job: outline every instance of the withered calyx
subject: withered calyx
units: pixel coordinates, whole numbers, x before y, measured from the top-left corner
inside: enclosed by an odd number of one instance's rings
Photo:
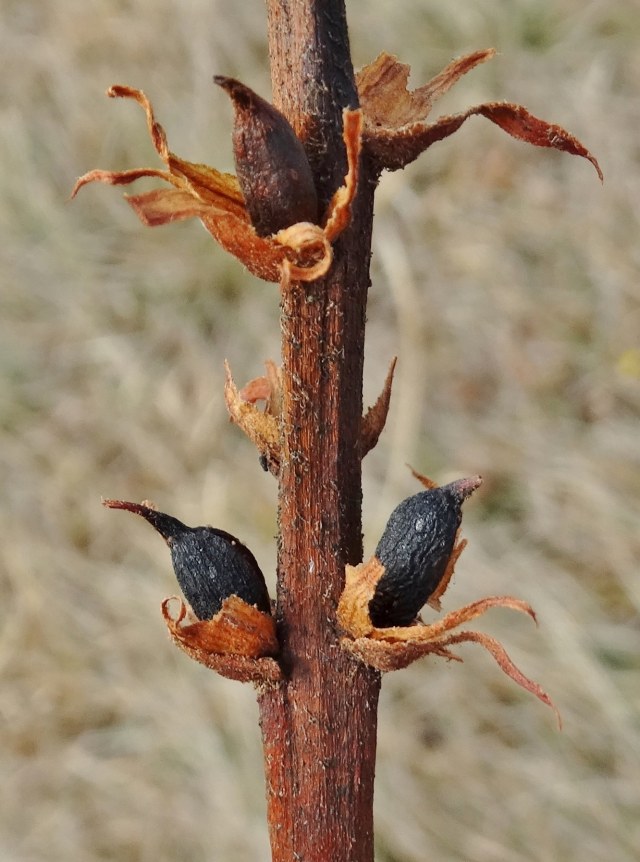
[[[281,677],[277,662],[264,657],[277,655],[279,649],[271,604],[263,574],[249,549],[228,532],[207,526],[191,528],[172,516],[157,511],[150,505],[117,500],[104,500],[105,506],[129,511],[144,517],[165,540],[170,548],[174,570],[181,589],[190,607],[182,602],[176,618],[169,611],[170,598],[163,601],[162,612],[172,637],[191,657],[231,678],[259,682],[272,681]]]
[[[426,477],[414,472],[414,476],[428,489],[401,502],[392,513],[372,559],[355,566],[346,565],[344,589],[337,608],[337,621],[345,636],[341,640],[341,646],[359,660],[383,672],[400,669],[429,654],[460,660],[450,647],[465,642],[477,643],[486,649],[508,676],[555,711],[560,725],[560,717],[548,694],[520,671],[497,640],[483,633],[456,629],[495,607],[509,608],[528,615],[535,621],[535,614],[527,602],[508,596],[489,596],[457,609],[428,625],[420,620],[418,613],[425,602],[439,610],[440,600],[451,580],[455,565],[466,544],[459,536],[462,504],[482,482],[478,475],[439,487]]]

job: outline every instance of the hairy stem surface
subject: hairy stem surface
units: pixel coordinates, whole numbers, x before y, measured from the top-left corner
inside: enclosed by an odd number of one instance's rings
[[[371,167],[363,164],[352,224],[336,244],[334,265],[326,278],[309,284],[291,284],[281,296],[284,446],[279,492],[278,626],[287,681],[262,692],[259,698],[265,760],[269,828],[274,862],[303,859],[307,862],[373,862],[373,794],[379,673],[353,661],[340,648],[335,625],[335,610],[344,582],[344,566],[362,559],[361,510],[361,469],[358,444],[361,421],[365,318],[375,180]],[[343,0],[268,0],[269,41],[274,103],[283,111],[305,144],[323,208],[344,178],[346,162],[341,135],[343,107],[357,107]]]

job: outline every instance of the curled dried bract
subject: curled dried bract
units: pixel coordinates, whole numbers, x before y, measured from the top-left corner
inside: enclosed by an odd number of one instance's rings
[[[224,600],[221,610],[211,620],[199,621],[190,614],[184,602],[177,597],[166,598],[162,604],[162,612],[170,634],[175,643],[193,659],[226,677],[244,682],[265,683],[276,682],[282,678],[282,672],[278,663],[274,658],[279,649],[273,617],[248,604],[235,595]],[[172,615],[170,605],[173,600],[180,602],[177,616]]]
[[[83,186],[95,181],[113,185],[127,185],[143,177],[156,177],[169,183],[174,188],[158,189],[126,198],[144,225],[155,226],[190,218],[200,218],[205,227],[224,248],[241,260],[252,273],[266,281],[281,282],[285,268],[287,277],[295,281],[311,281],[326,275],[333,258],[332,243],[350,222],[351,206],[357,186],[362,123],[362,113],[358,110],[344,110],[343,115],[343,137],[346,149],[348,169],[344,184],[334,195],[320,224],[299,221],[269,236],[260,236],[253,225],[237,178],[206,165],[187,162],[170,151],[163,127],[156,121],[152,106],[142,91],[130,87],[115,85],[108,90],[109,97],[132,99],[143,108],[154,147],[166,169],[148,168],[121,171],[93,170],[78,179],[72,192],[73,198]]]
[[[380,169],[395,170],[405,167],[431,145],[453,134],[472,115],[484,116],[515,138],[540,147],[552,148],[589,159],[602,181],[603,176],[597,160],[581,142],[561,127],[536,117],[521,105],[504,102],[488,102],[472,107],[461,113],[442,117],[433,122],[426,122],[433,105],[442,96],[465,74],[479,64],[491,59],[495,54],[495,49],[486,49],[455,59],[428,83],[412,91],[407,88],[410,67],[399,62],[395,56],[384,52],[358,73],[357,82],[364,118],[363,147]]]
[[[267,362],[267,378],[256,378],[239,391],[234,383],[229,364],[225,363],[226,378],[225,387],[225,400],[231,420],[240,427],[254,444],[267,467],[274,475],[278,475],[281,458],[280,415],[280,376],[279,371],[273,362]],[[257,407],[255,402],[263,399],[267,400],[267,409],[263,411]]]

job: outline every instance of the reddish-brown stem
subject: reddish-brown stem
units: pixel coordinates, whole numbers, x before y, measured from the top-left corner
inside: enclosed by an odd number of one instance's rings
[[[303,859],[307,862],[370,862],[373,858],[373,791],[379,675],[340,650],[334,614],[344,582],[344,566],[362,560],[360,435],[365,320],[375,179],[372,167],[363,164],[352,224],[336,244],[334,264],[327,278],[308,284],[290,284],[281,297],[283,380],[283,446],[279,504],[278,623],[286,681],[261,692],[259,700],[264,748],[270,837],[274,862]],[[357,105],[343,0],[268,0],[269,36],[274,101],[303,138],[323,207],[342,181],[347,167],[341,135],[342,108]]]

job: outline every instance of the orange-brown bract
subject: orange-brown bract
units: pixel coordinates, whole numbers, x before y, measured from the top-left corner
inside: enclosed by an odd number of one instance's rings
[[[228,93],[233,103],[235,118],[233,134],[233,147],[237,176],[253,226],[258,236],[268,236],[299,222],[318,223],[318,202],[311,169],[303,146],[286,118],[274,107],[236,79],[216,75],[213,80]]]
[[[411,625],[421,608],[437,588],[446,571],[455,543],[462,516],[461,503],[480,485],[479,477],[472,477],[419,493],[402,501],[392,513],[374,554],[384,567],[384,572],[377,585],[374,595],[369,604],[369,613],[373,625],[380,628]]]
[[[271,614],[271,605],[264,577],[253,555],[248,548],[227,532],[208,526],[191,528],[171,516],[147,506],[123,501],[107,500],[105,505],[130,511],[145,518],[165,540],[170,548],[174,570],[181,589],[195,615],[201,620],[211,619],[221,608],[223,601],[230,596],[235,595],[267,614]]]

